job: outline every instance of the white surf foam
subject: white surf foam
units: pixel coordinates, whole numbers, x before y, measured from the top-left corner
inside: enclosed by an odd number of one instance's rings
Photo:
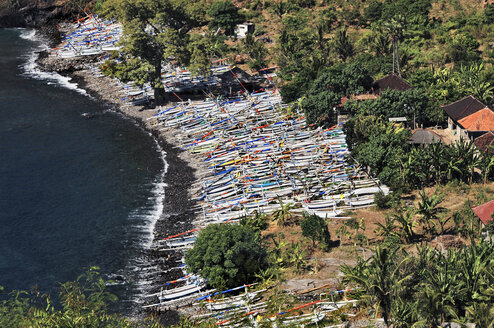
[[[50,50],[46,40],[42,37],[33,29],[20,29],[21,31],[20,37],[33,42],[33,47],[24,57],[26,61],[21,65],[22,73],[21,75],[39,80],[43,80],[47,81],[47,84],[51,84],[75,91],[84,95],[89,96],[85,90],[79,87],[77,83],[71,82],[71,78],[63,76],[55,72],[48,72],[42,71],[36,62],[38,56],[38,52],[48,50]]]
[[[154,234],[155,226],[157,222],[160,218],[163,212],[164,207],[165,191],[167,184],[164,182],[165,176],[168,170],[168,164],[166,161],[166,153],[159,144],[156,138],[154,138],[155,145],[160,153],[161,160],[163,164],[163,168],[158,177],[152,192],[154,199],[154,205],[152,210],[148,214],[147,220],[148,224],[146,230],[146,237],[143,241],[143,246],[147,249],[151,248],[154,238]]]

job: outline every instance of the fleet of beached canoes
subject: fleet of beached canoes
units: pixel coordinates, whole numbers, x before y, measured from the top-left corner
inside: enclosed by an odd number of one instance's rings
[[[328,218],[339,217],[344,211],[373,205],[375,193],[381,191],[387,195],[389,189],[362,172],[355,163],[347,163],[348,150],[340,124],[327,129],[314,128],[300,115],[285,116],[281,99],[277,92],[259,92],[235,99],[216,99],[194,102],[182,102],[168,108],[160,108],[158,113],[152,118],[154,124],[166,129],[179,130],[182,149],[190,152],[201,158],[209,170],[209,176],[201,179],[202,193],[196,196],[201,205],[201,214],[197,222],[198,227],[214,223],[234,222],[254,213],[273,213],[287,204],[297,205],[309,213]],[[191,247],[195,240],[195,235],[181,236],[163,241],[164,246],[173,249]]]
[[[119,50],[120,48],[117,44],[122,34],[122,25],[113,21],[106,21],[94,15],[89,15],[75,22],[75,29],[70,33],[62,35],[63,41],[58,47],[54,49],[56,55],[62,58],[71,58],[81,56],[97,55],[109,51]]]
[[[289,115],[277,89],[250,93],[246,89],[241,96],[234,98],[215,97],[208,93],[210,88],[222,83],[219,74],[230,71],[232,66],[212,66],[210,77],[193,77],[187,70],[165,66],[162,72],[162,80],[166,91],[172,94],[178,102],[171,106],[158,108],[156,114],[149,119],[156,128],[172,131],[177,137],[183,150],[192,153],[203,162],[208,172],[198,183],[200,192],[192,196],[198,202],[196,228],[158,241],[155,246],[160,250],[176,251],[193,247],[199,231],[207,225],[217,223],[223,224],[239,222],[242,218],[260,213],[271,214],[290,206],[299,213],[305,212],[325,218],[338,219],[347,211],[374,205],[374,194],[378,192],[389,193],[389,189],[360,169],[357,163],[348,160],[349,153],[341,123],[328,128],[317,128],[307,123],[302,113],[292,111]],[[199,320],[217,319],[216,325],[232,327],[255,326],[266,320],[275,325],[318,323],[326,314],[355,302],[329,302],[325,300],[310,303],[314,311],[297,316],[280,318],[286,313],[261,318],[267,307],[264,302],[256,302],[261,291],[249,291],[243,286],[220,292],[206,290],[208,281],[193,273],[187,272],[187,268],[182,264],[183,277],[167,283],[158,293],[148,295],[159,302],[144,307],[162,307],[205,302],[207,313],[195,316]],[[114,22],[106,22],[93,15],[77,22],[78,28],[72,33],[65,36],[64,43],[55,51],[55,55],[65,58],[101,53],[118,49],[117,43],[122,31],[121,25]],[[131,106],[147,103],[154,93],[148,84],[140,87],[115,81],[120,86],[123,100]],[[183,101],[176,93],[199,91],[209,94],[209,98],[199,101]],[[244,294],[224,298],[224,294],[244,289]],[[94,75],[101,75],[98,64],[89,68]]]

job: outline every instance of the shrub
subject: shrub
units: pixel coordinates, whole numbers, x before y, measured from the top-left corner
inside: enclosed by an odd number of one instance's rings
[[[223,288],[234,287],[251,281],[260,270],[265,268],[266,264],[266,252],[261,245],[260,241],[257,234],[250,227],[242,225],[215,224],[207,227],[200,232],[193,249],[189,250],[185,257],[188,268],[192,271],[199,274],[203,277],[208,279],[208,283],[212,286],[219,289]]]
[[[316,240],[320,242],[319,247],[324,250],[326,250],[329,248],[330,240],[330,235],[326,221],[322,218],[314,214],[310,215],[304,212],[304,219],[300,223],[302,231],[302,235],[311,239],[314,247],[315,247]]]
[[[388,209],[392,207],[393,203],[393,199],[392,194],[385,195],[382,191],[380,191],[376,193],[375,192],[374,196],[376,207],[379,209]]]
[[[227,0],[223,1],[217,1],[212,4],[207,13],[212,18],[208,26],[212,29],[221,28],[225,30],[225,35],[233,35],[236,25],[241,22],[243,18],[238,9],[231,0]]]

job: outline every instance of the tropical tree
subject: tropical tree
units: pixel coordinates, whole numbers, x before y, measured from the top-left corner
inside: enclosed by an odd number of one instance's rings
[[[414,219],[415,212],[416,212],[414,208],[408,208],[405,212],[401,211],[393,216],[393,220],[398,223],[398,235],[402,238],[405,243],[409,243],[415,239],[416,237],[414,230],[416,223]]]
[[[258,234],[254,233],[251,228],[243,225],[225,225],[214,224],[207,227],[200,232],[192,249],[186,252],[185,257],[186,264],[191,271],[199,274],[203,277],[208,279],[208,283],[216,288],[233,287],[246,283],[252,280],[258,272],[266,267],[266,251],[261,245]]]
[[[420,198],[418,206],[418,212],[421,216],[420,222],[422,223],[425,228],[426,233],[431,236],[436,232],[435,225],[436,227],[435,221],[437,221],[439,217],[439,213],[444,210],[438,206],[442,201],[444,197],[444,194],[439,194],[439,187],[437,187],[433,194],[429,198],[424,188],[419,194]]]
[[[343,281],[349,283],[355,283],[362,289],[368,298],[368,300],[375,308],[377,313],[382,315],[386,327],[390,326],[390,319],[391,309],[401,289],[408,279],[410,279],[411,275],[402,275],[401,269],[408,260],[407,258],[399,259],[397,248],[391,249],[381,247],[377,247],[373,256],[366,261],[360,259],[355,269],[346,265],[342,266],[341,270],[344,274]]]
[[[393,53],[393,73],[395,73],[395,63],[396,65],[396,70],[401,77],[401,72],[399,60],[399,43],[403,38],[403,33],[406,28],[405,20],[404,16],[400,15],[396,15],[389,20],[390,21],[385,21],[382,27],[384,31],[386,31],[390,38],[392,43]]]
[[[300,225],[302,230],[302,235],[311,239],[312,241],[312,246],[315,247],[316,240],[320,242],[320,248],[327,250],[329,246],[330,242],[330,234],[328,230],[328,225],[324,219],[314,214],[311,215],[305,212],[303,213],[304,219],[300,221]]]
[[[451,318],[458,319],[456,304],[456,299],[458,299],[462,288],[462,283],[461,278],[457,273],[456,267],[457,263],[456,254],[455,250],[450,250],[447,256],[442,255],[440,252],[436,252],[434,259],[435,263],[434,268],[422,272],[423,279],[422,284],[419,288],[417,303],[417,307],[421,317],[415,325],[427,324],[429,326],[435,327],[444,324],[447,318]]]
[[[235,28],[237,24],[241,23],[243,18],[238,9],[231,0],[221,0],[213,2],[206,13],[211,17],[209,24],[209,28],[213,30],[220,28],[224,29],[226,35],[230,36],[234,34]]]
[[[387,238],[388,237],[397,235],[395,223],[394,219],[387,215],[385,218],[385,220],[384,224],[380,223],[381,222],[376,223],[377,228],[375,229],[375,233],[379,236]]]
[[[39,290],[6,292],[0,286],[0,326],[5,328],[30,327],[44,327],[48,328],[71,327],[89,327],[156,328],[163,327],[153,319],[128,319],[107,309],[109,304],[118,298],[107,290],[107,282],[102,278],[98,267],[90,267],[74,281],[62,283],[59,288],[59,294],[56,300],[48,294],[42,294]]]
[[[473,141],[467,141],[461,138],[458,142],[454,143],[450,148],[451,153],[450,158],[455,161],[455,172],[457,172],[460,179],[465,182],[471,183],[475,175],[475,170],[480,163],[480,157],[474,145]]]
[[[146,82],[149,82],[154,90],[154,97],[157,104],[164,102],[166,97],[161,79],[161,72],[164,62],[172,60],[182,64],[189,64],[190,56],[186,46],[192,29],[204,23],[203,3],[199,1],[193,4],[184,0],[138,0],[134,1],[118,0],[109,0],[104,2],[102,8],[103,14],[107,17],[116,19],[123,24],[124,32],[120,42],[123,47],[122,51],[125,55],[120,65],[124,66],[129,58],[138,58],[142,64],[152,66],[152,71],[145,75]]]
[[[344,62],[355,54],[355,48],[352,41],[350,39],[347,34],[347,33],[346,29],[340,29],[336,34],[333,41],[335,51],[338,57],[339,58]]]
[[[275,221],[277,221],[278,225],[281,226],[285,226],[291,223],[292,218],[293,220],[293,215],[291,211],[293,207],[293,203],[289,202],[285,204],[283,202],[281,198],[278,198],[279,205],[279,209],[275,211],[272,215]]]

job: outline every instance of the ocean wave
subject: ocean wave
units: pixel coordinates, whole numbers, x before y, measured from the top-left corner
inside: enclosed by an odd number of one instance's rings
[[[33,46],[29,52],[24,56],[25,62],[19,66],[22,70],[21,75],[27,77],[34,78],[34,79],[47,81],[47,84],[51,84],[75,91],[83,95],[90,97],[85,90],[79,87],[77,83],[71,82],[71,78],[63,76],[55,72],[48,72],[42,71],[36,61],[39,55],[38,53],[49,49],[47,41],[37,33],[35,29],[18,29],[21,31],[20,36],[23,39],[33,42]]]
[[[165,190],[167,185],[164,181],[166,173],[168,169],[168,164],[166,161],[166,153],[161,147],[156,139],[154,139],[155,145],[160,155],[161,160],[163,164],[163,168],[158,176],[155,181],[154,186],[151,192],[153,196],[151,197],[153,205],[143,216],[143,218],[146,224],[143,228],[145,235],[142,240],[142,246],[146,249],[150,249],[152,245],[154,238],[154,232],[156,223],[160,218],[163,213],[164,206]]]

